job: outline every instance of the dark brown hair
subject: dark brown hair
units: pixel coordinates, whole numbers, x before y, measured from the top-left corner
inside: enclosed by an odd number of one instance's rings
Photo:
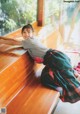
[[[34,30],[31,24],[26,24],[28,25],[23,26],[21,32],[22,34],[24,30],[24,29],[28,29],[29,27],[34,33]]]

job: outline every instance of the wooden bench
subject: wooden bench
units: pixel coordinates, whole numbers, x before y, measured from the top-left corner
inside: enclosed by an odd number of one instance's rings
[[[34,67],[34,63],[27,53],[26,51],[19,47],[5,45],[1,45],[0,48],[0,108],[2,107],[6,107],[7,109],[7,114],[51,114],[55,108],[58,102],[59,98],[59,92],[52,90],[43,86],[40,81],[40,78],[35,76]]]

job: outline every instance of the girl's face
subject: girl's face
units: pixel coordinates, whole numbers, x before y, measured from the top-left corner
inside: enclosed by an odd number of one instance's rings
[[[25,28],[23,31],[22,35],[24,39],[29,39],[27,38],[33,37],[33,31],[29,28]]]

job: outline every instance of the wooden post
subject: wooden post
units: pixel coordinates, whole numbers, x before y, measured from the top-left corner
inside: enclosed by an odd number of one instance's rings
[[[44,1],[46,0],[38,0],[37,11],[37,18],[38,26],[43,26],[44,24],[44,4],[45,6]]]

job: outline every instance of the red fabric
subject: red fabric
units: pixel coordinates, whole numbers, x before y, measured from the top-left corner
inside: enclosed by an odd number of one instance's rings
[[[43,59],[38,57],[36,57],[34,58],[35,62],[39,63],[43,63]]]
[[[75,70],[80,74],[80,61],[78,64],[74,69]]]

